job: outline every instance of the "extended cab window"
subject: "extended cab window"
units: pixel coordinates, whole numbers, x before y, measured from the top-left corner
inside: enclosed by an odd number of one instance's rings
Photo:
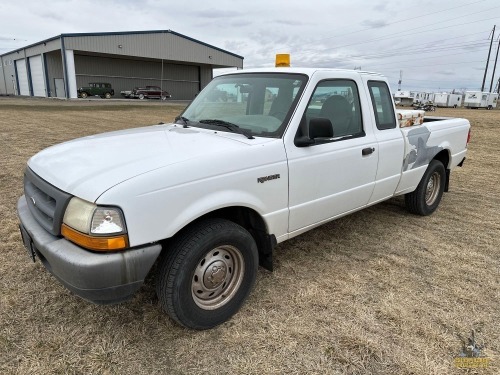
[[[392,98],[388,87],[385,82],[377,81],[369,81],[368,84],[369,89],[376,121],[376,125],[379,130],[391,129],[396,127],[396,123]]]
[[[326,80],[319,83],[316,88],[307,107],[303,121],[305,121],[308,129],[311,119],[315,119],[320,118],[329,120],[333,128],[333,134],[332,141],[338,138],[342,139],[364,135],[359,97],[357,87],[354,81],[346,80]]]

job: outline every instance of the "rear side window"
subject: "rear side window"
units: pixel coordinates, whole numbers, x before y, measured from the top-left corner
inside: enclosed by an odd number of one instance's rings
[[[396,128],[396,121],[394,112],[393,101],[388,87],[385,82],[377,81],[369,81],[368,84],[369,89],[376,121],[376,125],[379,130],[383,130]]]

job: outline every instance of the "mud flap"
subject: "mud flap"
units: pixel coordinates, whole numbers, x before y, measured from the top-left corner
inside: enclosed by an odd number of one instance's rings
[[[450,169],[446,169],[446,176],[445,181],[444,192],[448,192],[449,190],[449,184],[451,171]]]
[[[273,250],[277,243],[276,237],[273,235],[267,235],[265,240],[260,243],[258,248],[259,254],[259,262],[260,266],[261,266],[269,271],[273,272]]]

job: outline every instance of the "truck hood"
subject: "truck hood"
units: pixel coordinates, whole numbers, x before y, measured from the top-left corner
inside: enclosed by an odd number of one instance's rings
[[[186,128],[173,124],[168,124],[101,134],[78,139],[50,147],[33,156],[28,162],[29,167],[39,176],[61,190],[93,202],[105,191],[122,182],[144,173],[195,158],[205,158],[214,153],[223,153],[236,148],[244,148],[272,141],[268,138],[256,138],[250,140],[239,134],[223,132],[190,127]]]

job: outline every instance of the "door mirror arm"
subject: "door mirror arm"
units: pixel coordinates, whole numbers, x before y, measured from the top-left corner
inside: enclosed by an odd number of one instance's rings
[[[295,146],[300,147],[308,147],[315,144],[315,139],[312,139],[306,136],[303,136],[296,138],[294,142]]]

